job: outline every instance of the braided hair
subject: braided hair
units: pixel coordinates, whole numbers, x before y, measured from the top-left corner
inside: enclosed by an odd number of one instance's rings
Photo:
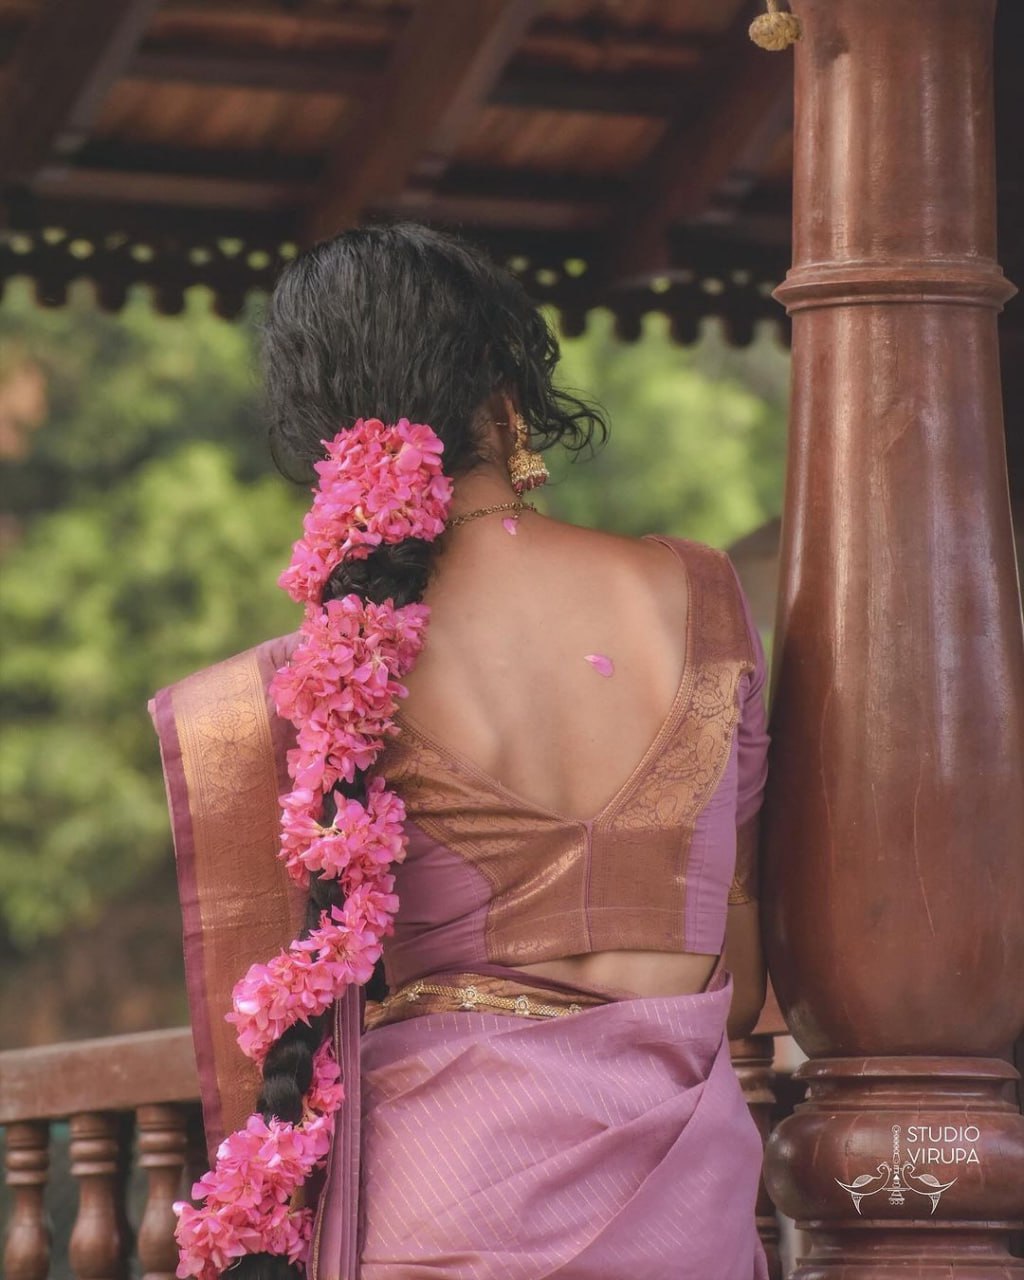
[[[477,249],[452,236],[412,224],[353,229],[300,253],[284,270],[270,301],[263,330],[263,361],[272,457],[284,476],[307,483],[323,453],[322,441],[364,417],[394,422],[401,418],[430,423],[444,444],[444,473],[455,479],[487,460],[481,433],[483,408],[496,393],[508,394],[529,423],[536,448],[562,444],[574,453],[605,439],[606,426],[599,412],[552,383],[559,352],[556,338],[519,283]],[[390,599],[397,608],[422,599],[438,549],[436,543],[412,538],[376,547],[365,559],[341,561],[332,572],[323,593],[323,602],[354,594],[376,605]],[[313,1073],[313,1057],[326,1035],[326,1014],[307,1023],[299,1021],[285,1030],[267,1052],[256,1109],[266,1118],[298,1122]],[[240,1280],[292,1280],[297,1270],[279,1255],[257,1254],[241,1258],[235,1269]],[[312,873],[304,936],[341,900],[340,882]],[[334,791],[347,798],[365,800],[366,773],[358,770],[352,782],[339,781]],[[384,993],[380,961],[367,991],[373,999]],[[321,819],[328,826],[333,816],[333,794]]]

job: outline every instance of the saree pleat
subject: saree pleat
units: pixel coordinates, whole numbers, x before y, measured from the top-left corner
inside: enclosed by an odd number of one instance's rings
[[[361,1165],[358,1202],[358,1270],[350,1276],[342,1260],[320,1251],[317,1280],[548,1280],[766,1280],[767,1270],[753,1215],[761,1160],[761,1140],[729,1058],[725,1029],[732,988],[729,971],[719,968],[711,988],[693,995],[618,999],[567,1017],[540,1020],[477,1011],[434,1013],[364,1032],[361,1047]],[[352,1191],[332,1181],[325,1191],[326,1240]]]

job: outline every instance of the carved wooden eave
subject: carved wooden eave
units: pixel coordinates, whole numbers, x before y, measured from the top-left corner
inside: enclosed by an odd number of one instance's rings
[[[121,229],[98,227],[85,211],[74,219],[54,213],[15,221],[0,245],[0,280],[29,277],[41,305],[63,305],[71,283],[82,278],[93,283],[99,305],[110,312],[121,308],[132,285],[148,286],[154,307],[163,314],[177,314],[183,307],[185,290],[197,284],[211,289],[217,314],[230,319],[240,314],[250,294],[268,292],[284,262],[297,251],[297,240],[273,233],[273,220],[252,220],[235,234],[217,234],[217,224],[183,218],[177,228],[156,229],[164,219],[152,218],[148,230],[132,230],[136,219],[126,219]],[[591,288],[592,258],[587,255],[593,241],[478,231],[467,233],[490,249],[539,301],[556,309],[566,334],[582,332],[589,310],[602,306],[614,313],[617,336],[630,342],[640,336],[644,316],[652,312],[668,316],[673,337],[681,343],[695,342],[704,319],[719,318],[731,343],[745,347],[761,323],[771,323],[787,341],[789,324],[771,295],[785,274],[784,255],[735,244],[709,233],[673,237],[673,265],[645,282]]]
[[[0,283],[20,274],[34,281],[40,302],[58,306],[76,278],[93,281],[101,306],[116,310],[133,285],[147,285],[159,310],[174,313],[191,284],[210,287],[221,315],[236,316],[250,292],[266,290],[295,246],[361,220],[410,218],[453,229],[486,245],[576,332],[594,306],[610,307],[624,339],[638,335],[645,312],[664,312],[680,342],[692,341],[705,317],[720,317],[734,343],[746,343],[762,319],[788,326],[770,291],[782,280],[789,258],[790,61],[755,50],[745,35],[756,0],[434,0],[203,0],[83,0],[70,8],[60,0],[0,0],[0,182],[5,229],[0,247]]]
[[[147,285],[159,310],[174,313],[191,284],[210,287],[221,315],[235,316],[251,292],[266,290],[295,246],[359,220],[406,217],[453,229],[487,245],[577,332],[594,306],[610,307],[624,339],[636,336],[647,311],[666,313],[678,341],[693,341],[705,317],[721,317],[731,340],[742,345],[766,318],[788,333],[788,322],[770,296],[790,260],[791,57],[756,50],[746,35],[756,0],[447,0],[78,0],[0,0],[0,285],[17,274],[33,279],[41,302],[59,306],[72,280],[90,279],[104,308],[117,309],[132,285]],[[1024,177],[1015,128],[1022,91],[1010,54],[1021,46],[1019,6],[1002,5],[996,44],[1003,259],[1010,277],[1024,268]],[[1024,329],[1024,306],[1008,311],[1003,327]]]

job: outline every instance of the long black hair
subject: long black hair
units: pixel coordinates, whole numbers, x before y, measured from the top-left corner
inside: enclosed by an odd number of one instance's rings
[[[519,283],[478,250],[454,237],[413,224],[353,229],[302,252],[284,270],[271,299],[264,324],[263,352],[272,457],[285,476],[307,482],[313,477],[312,464],[324,455],[322,442],[363,416],[394,422],[403,417],[430,424],[442,440],[444,472],[456,479],[487,459],[481,441],[481,411],[495,394],[508,394],[531,428],[531,446],[543,449],[560,443],[575,453],[604,439],[607,426],[597,410],[552,384],[559,351],[556,338]],[[324,601],[353,592],[376,603],[390,597],[398,607],[422,598],[438,544],[411,539],[378,548],[366,559],[338,565],[325,588]],[[312,1057],[325,1035],[324,1017],[309,1025],[298,1022],[280,1037],[266,1056],[257,1108],[265,1117],[298,1122],[312,1074]],[[239,1280],[290,1280],[297,1272],[282,1258],[256,1254],[238,1263]],[[319,925],[322,912],[340,901],[339,883],[313,875],[304,933]],[[336,789],[349,797],[365,798],[365,775],[357,774],[353,784],[339,783]],[[382,979],[379,965],[370,994]]]

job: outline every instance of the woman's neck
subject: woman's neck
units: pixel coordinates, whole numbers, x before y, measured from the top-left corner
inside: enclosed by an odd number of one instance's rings
[[[455,481],[449,516],[454,517],[484,507],[517,500],[518,496],[512,486],[506,470],[488,466],[479,468]]]

